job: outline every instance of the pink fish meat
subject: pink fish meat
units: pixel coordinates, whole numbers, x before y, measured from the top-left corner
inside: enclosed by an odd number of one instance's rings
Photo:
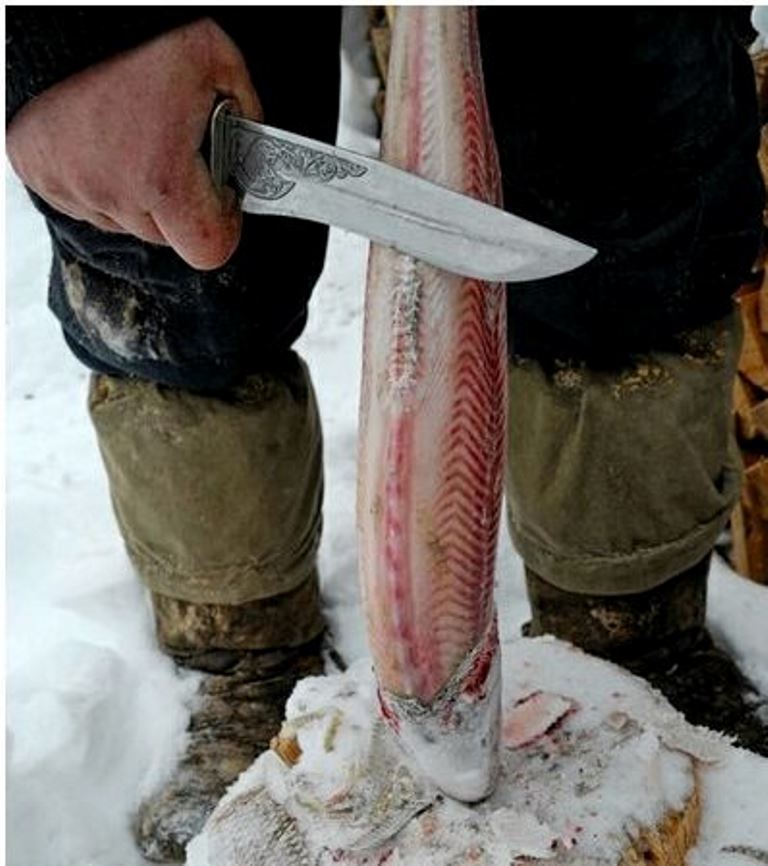
[[[565,718],[577,710],[577,704],[570,699],[560,695],[540,691],[536,691],[519,700],[507,713],[502,725],[502,741],[505,746],[511,748],[521,748],[532,744],[549,734],[562,723]]]
[[[499,744],[500,672],[493,582],[501,498],[505,416],[506,312],[504,287],[446,273],[388,248],[372,245],[366,294],[358,495],[358,513],[362,579],[369,638],[377,676],[383,715],[418,765],[445,793],[470,802],[486,796],[493,786]],[[501,200],[498,160],[485,101],[474,10],[470,7],[399,7],[393,29],[381,155],[386,161],[453,189],[494,204]]]

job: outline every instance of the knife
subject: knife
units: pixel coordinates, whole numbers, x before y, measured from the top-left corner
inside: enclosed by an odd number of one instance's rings
[[[211,172],[217,185],[230,184],[241,198],[244,212],[300,218],[340,227],[451,272],[492,282],[519,282],[557,275],[581,266],[593,257],[597,250],[565,236],[373,158],[236,116],[232,99],[218,104],[212,116],[211,143]]]

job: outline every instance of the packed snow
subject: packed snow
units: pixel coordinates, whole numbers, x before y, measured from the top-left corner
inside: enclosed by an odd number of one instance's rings
[[[105,478],[85,407],[88,374],[67,351],[58,327],[45,302],[50,250],[44,225],[9,170],[6,185],[7,379],[6,386],[7,502],[7,863],[11,866],[141,866],[144,862],[132,844],[129,821],[138,801],[166,775],[183,746],[185,723],[198,677],[178,672],[155,646],[147,597],[130,568],[111,511]],[[319,561],[327,613],[338,651],[347,662],[365,666],[366,644],[359,604],[354,516],[356,435],[366,243],[353,235],[332,231],[325,271],[316,289],[308,328],[297,347],[312,368],[324,423],[326,467],[325,533]],[[768,850],[765,804],[768,797],[768,761],[733,749],[728,760],[710,771],[700,843],[688,866],[748,866],[756,861],[743,851]],[[738,578],[719,561],[713,567],[710,616],[714,629],[768,695],[768,591]],[[347,20],[344,97],[339,142],[368,154],[376,151],[375,124],[368,107],[375,88],[359,35],[362,18],[354,14]],[[497,596],[504,642],[514,637],[526,615],[521,564],[502,532]]]

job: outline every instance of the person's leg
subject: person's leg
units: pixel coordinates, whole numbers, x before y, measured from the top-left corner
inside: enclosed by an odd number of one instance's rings
[[[322,468],[320,423],[308,371],[296,354],[288,350],[267,369],[216,395],[203,395],[138,379],[95,375],[91,384],[90,409],[110,483],[113,505],[126,546],[138,573],[150,589],[159,646],[181,666],[206,673],[191,721],[185,751],[170,780],[140,807],[135,833],[145,857],[163,862],[181,859],[186,844],[226,789],[278,732],[285,702],[298,677],[322,673],[321,646],[323,627],[316,560],[321,528]]]
[[[614,660],[653,682],[691,721],[734,734],[741,745],[768,754],[768,730],[749,707],[760,700],[732,662],[712,644],[705,630],[707,577],[711,552],[737,495],[740,469],[731,434],[732,418],[730,403],[738,335],[734,316],[696,333],[715,335],[704,352],[654,353],[633,365],[610,372],[564,366],[549,377],[537,364],[514,359],[509,368],[510,402],[507,485],[509,526],[514,543],[523,558],[532,618],[525,632],[530,636],[553,634],[592,653]]]
[[[207,673],[190,724],[187,748],[169,783],[141,806],[135,827],[139,844],[146,857],[163,862],[183,860],[184,849],[226,788],[266,745],[279,728],[285,701],[298,677],[322,671],[320,647],[323,628],[316,561],[321,527],[322,465],[320,420],[307,366],[290,348],[305,326],[309,296],[323,266],[327,229],[319,225],[280,218],[245,217],[240,247],[225,266],[209,273],[192,270],[169,249],[102,232],[58,214],[36,200],[47,219],[54,247],[49,300],[73,352],[93,370],[89,406],[110,484],[113,505],[130,557],[151,595],[159,644],[178,664]],[[339,57],[339,9],[294,10],[245,8],[223,12],[221,24],[240,43],[265,109],[265,121],[332,142],[337,124]]]
[[[736,316],[732,315],[686,334],[677,350],[652,350],[599,370],[590,365],[561,362],[548,370],[534,360],[514,356],[509,366],[508,487],[510,494],[510,527],[515,545],[529,567],[560,588],[596,595],[618,595],[648,591],[698,563],[712,548],[724,526],[737,493],[740,473],[732,436],[730,398],[740,342]]]
[[[768,732],[750,712],[742,694],[749,686],[730,660],[712,646],[704,631],[706,582],[710,553],[738,492],[739,466],[732,440],[731,391],[740,338],[730,298],[748,272],[757,248],[763,193],[756,164],[756,118],[750,65],[727,18],[719,14],[694,21],[682,10],[577,10],[548,17],[528,11],[515,32],[516,52],[500,43],[502,28],[489,9],[481,23],[489,99],[501,154],[507,207],[597,247],[596,260],[574,273],[509,290],[510,363],[507,492],[510,531],[524,560],[533,615],[528,634],[552,633],[645,674],[696,721],[726,729],[754,748],[768,752]],[[622,39],[606,39],[616,26],[622,29]]]

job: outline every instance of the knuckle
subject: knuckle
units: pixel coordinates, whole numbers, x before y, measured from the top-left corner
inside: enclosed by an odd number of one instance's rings
[[[199,24],[201,34],[210,39],[216,38],[217,34],[221,31],[219,27],[211,16],[205,16],[199,20],[198,24]]]
[[[210,67],[214,65],[217,55],[221,50],[220,46],[222,31],[213,19],[209,17],[205,17],[196,22],[194,26],[194,37],[197,44],[197,48],[199,52],[198,56],[200,60],[205,67]]]

